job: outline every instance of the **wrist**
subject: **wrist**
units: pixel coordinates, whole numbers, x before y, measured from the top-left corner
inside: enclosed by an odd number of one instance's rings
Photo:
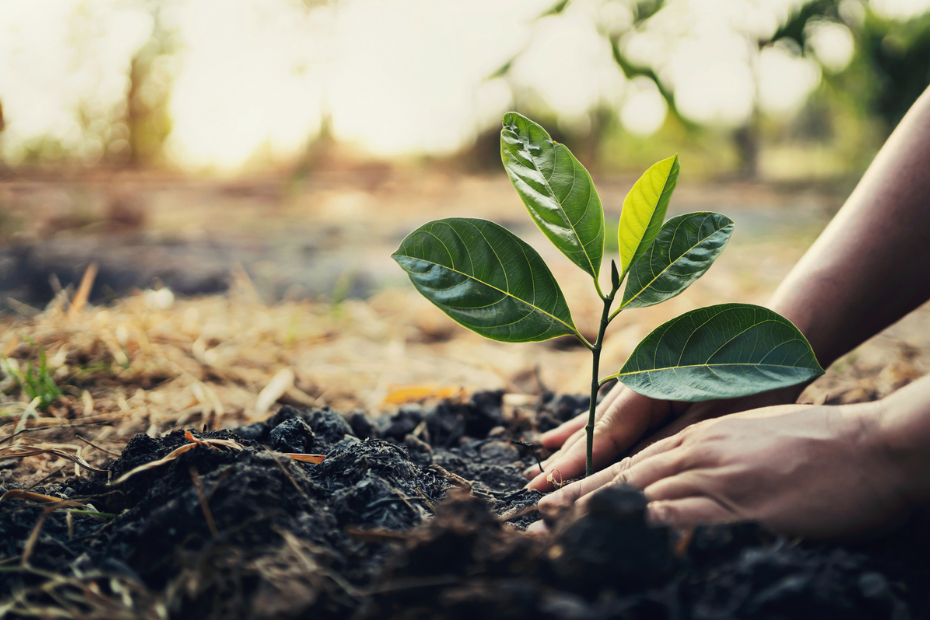
[[[930,498],[930,463],[927,458],[930,448],[930,402],[921,397],[920,390],[905,389],[874,403],[869,403],[874,421],[871,443],[879,457],[889,468],[888,483],[907,506],[925,504]]]

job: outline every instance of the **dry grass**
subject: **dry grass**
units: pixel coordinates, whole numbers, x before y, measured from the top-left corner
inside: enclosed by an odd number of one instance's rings
[[[0,560],[0,573],[17,573],[42,582],[0,603],[0,616],[87,618],[166,618],[179,597],[198,595],[198,579],[182,576],[169,591],[157,595],[129,578],[95,572],[72,577],[30,567],[28,559],[48,512],[76,504],[29,490],[74,475],[84,477],[118,454],[134,433],[157,435],[182,427],[227,427],[266,417],[279,402],[308,407],[329,404],[343,411],[362,406],[369,412],[389,412],[402,402],[460,396],[473,389],[500,388],[512,395],[504,403],[532,408],[542,388],[581,392],[587,379],[588,351],[544,344],[516,346],[490,342],[457,327],[410,289],[387,291],[366,302],[351,301],[337,305],[308,302],[261,303],[246,276],[239,274],[229,294],[175,301],[168,292],[142,292],[106,307],[94,307],[64,294],[36,317],[0,319],[0,355],[21,369],[42,350],[62,396],[44,410],[36,405],[12,378],[0,372],[0,492],[6,481],[25,488],[0,498],[22,497],[46,505],[21,558]],[[807,390],[805,399],[817,402],[850,402],[878,398],[924,374],[930,367],[930,308],[924,308],[836,364],[827,375]],[[316,563],[313,549],[284,532],[281,551],[249,561],[247,571],[260,577],[259,605],[272,617],[279,607],[326,593],[333,596],[354,598],[354,588]],[[653,325],[694,304],[716,303],[730,293],[724,285],[734,276],[724,270],[716,284],[713,279],[689,293],[692,299],[673,302],[659,314],[630,314],[616,329],[604,357],[617,364]],[[574,312],[579,324],[591,324],[598,307],[582,300]],[[753,296],[768,294],[762,287]]]
[[[508,399],[514,403],[532,403],[543,389],[582,392],[587,381],[587,350],[542,344],[516,346],[490,342],[459,328],[411,290],[389,290],[366,302],[350,301],[339,304],[304,302],[261,303],[246,275],[239,273],[229,294],[176,300],[166,291],[145,291],[103,307],[88,306],[80,292],[72,300],[64,293],[37,317],[0,319],[0,356],[21,369],[45,351],[49,371],[64,394],[43,411],[0,369],[0,483],[10,480],[29,486],[58,481],[65,475],[85,475],[119,453],[134,433],[157,435],[179,428],[223,428],[265,418],[279,402],[305,407],[329,405],[345,413],[358,406],[373,414],[388,412],[404,402],[454,396],[476,389],[500,389],[525,396]],[[930,362],[930,311],[924,309],[846,358],[806,393],[808,401],[845,402],[878,398],[925,373]],[[654,324],[689,307],[722,301],[719,283],[734,276],[723,272],[717,285],[713,280],[689,293],[691,300],[672,301],[660,315],[645,313],[623,317],[605,351],[605,365],[619,363]],[[582,299],[574,312],[579,325],[592,324],[598,307]]]

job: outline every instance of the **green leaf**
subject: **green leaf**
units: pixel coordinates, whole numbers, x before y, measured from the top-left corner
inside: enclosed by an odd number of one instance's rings
[[[415,287],[428,299],[461,325],[491,339],[507,342],[533,342],[577,333],[567,303],[553,275],[537,252],[511,232],[495,223],[480,219],[448,218],[427,223],[409,234],[392,256],[408,274]]]
[[[788,386],[810,380],[824,373],[806,339],[790,321],[770,310],[757,306],[741,304],[722,304],[688,312],[658,327],[639,344],[616,377],[636,392],[653,398],[692,402],[721,398],[737,397]]]
[[[646,307],[654,305],[678,295],[705,273],[723,250],[733,229],[733,221],[723,215],[707,212],[697,212],[674,217],[664,224],[649,249],[631,268],[620,307]]]
[[[672,193],[676,185],[680,169],[677,154],[651,166],[635,183],[625,198],[622,208],[618,233],[618,238],[622,272],[625,274],[629,269],[650,246],[653,240],[658,234],[664,220]]]
[[[501,137],[501,157],[506,171],[534,221],[555,246],[573,262],[597,280],[604,249],[604,215],[602,206],[590,175],[565,146],[553,141],[541,126],[519,114],[511,112],[504,116]]]

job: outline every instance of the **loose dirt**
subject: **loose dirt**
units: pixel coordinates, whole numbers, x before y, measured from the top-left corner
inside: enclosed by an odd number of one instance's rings
[[[435,407],[406,406],[393,416],[372,420],[358,410],[347,418],[329,408],[301,410],[286,406],[265,421],[233,429],[201,433],[177,430],[159,438],[137,434],[103,472],[28,490],[54,499],[38,501],[41,496],[15,497],[15,483],[0,488],[7,496],[0,504],[0,617],[191,618],[546,618],[559,619],[656,618],[922,618],[930,609],[924,585],[930,573],[927,516],[922,514],[893,535],[868,544],[842,545],[785,540],[754,525],[702,528],[687,536],[645,523],[645,499],[634,489],[618,489],[598,495],[587,518],[563,517],[547,540],[521,532],[540,515],[533,509],[541,494],[523,489],[522,468],[533,461],[527,449],[510,442],[532,429],[557,423],[587,409],[584,397],[546,397],[535,417],[504,417],[501,392],[479,392],[468,398],[443,401]]]

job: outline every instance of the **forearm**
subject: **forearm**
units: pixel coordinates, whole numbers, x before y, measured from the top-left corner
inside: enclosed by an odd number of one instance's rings
[[[930,94],[929,90],[920,97],[889,139],[841,210],[781,285],[770,303],[771,308],[793,321],[809,339],[819,360],[824,367],[908,313],[930,297],[930,246],[930,152]]]
[[[901,496],[910,505],[926,504],[930,499],[930,375],[892,394],[878,403],[877,424],[875,434],[879,447],[896,469]]]

